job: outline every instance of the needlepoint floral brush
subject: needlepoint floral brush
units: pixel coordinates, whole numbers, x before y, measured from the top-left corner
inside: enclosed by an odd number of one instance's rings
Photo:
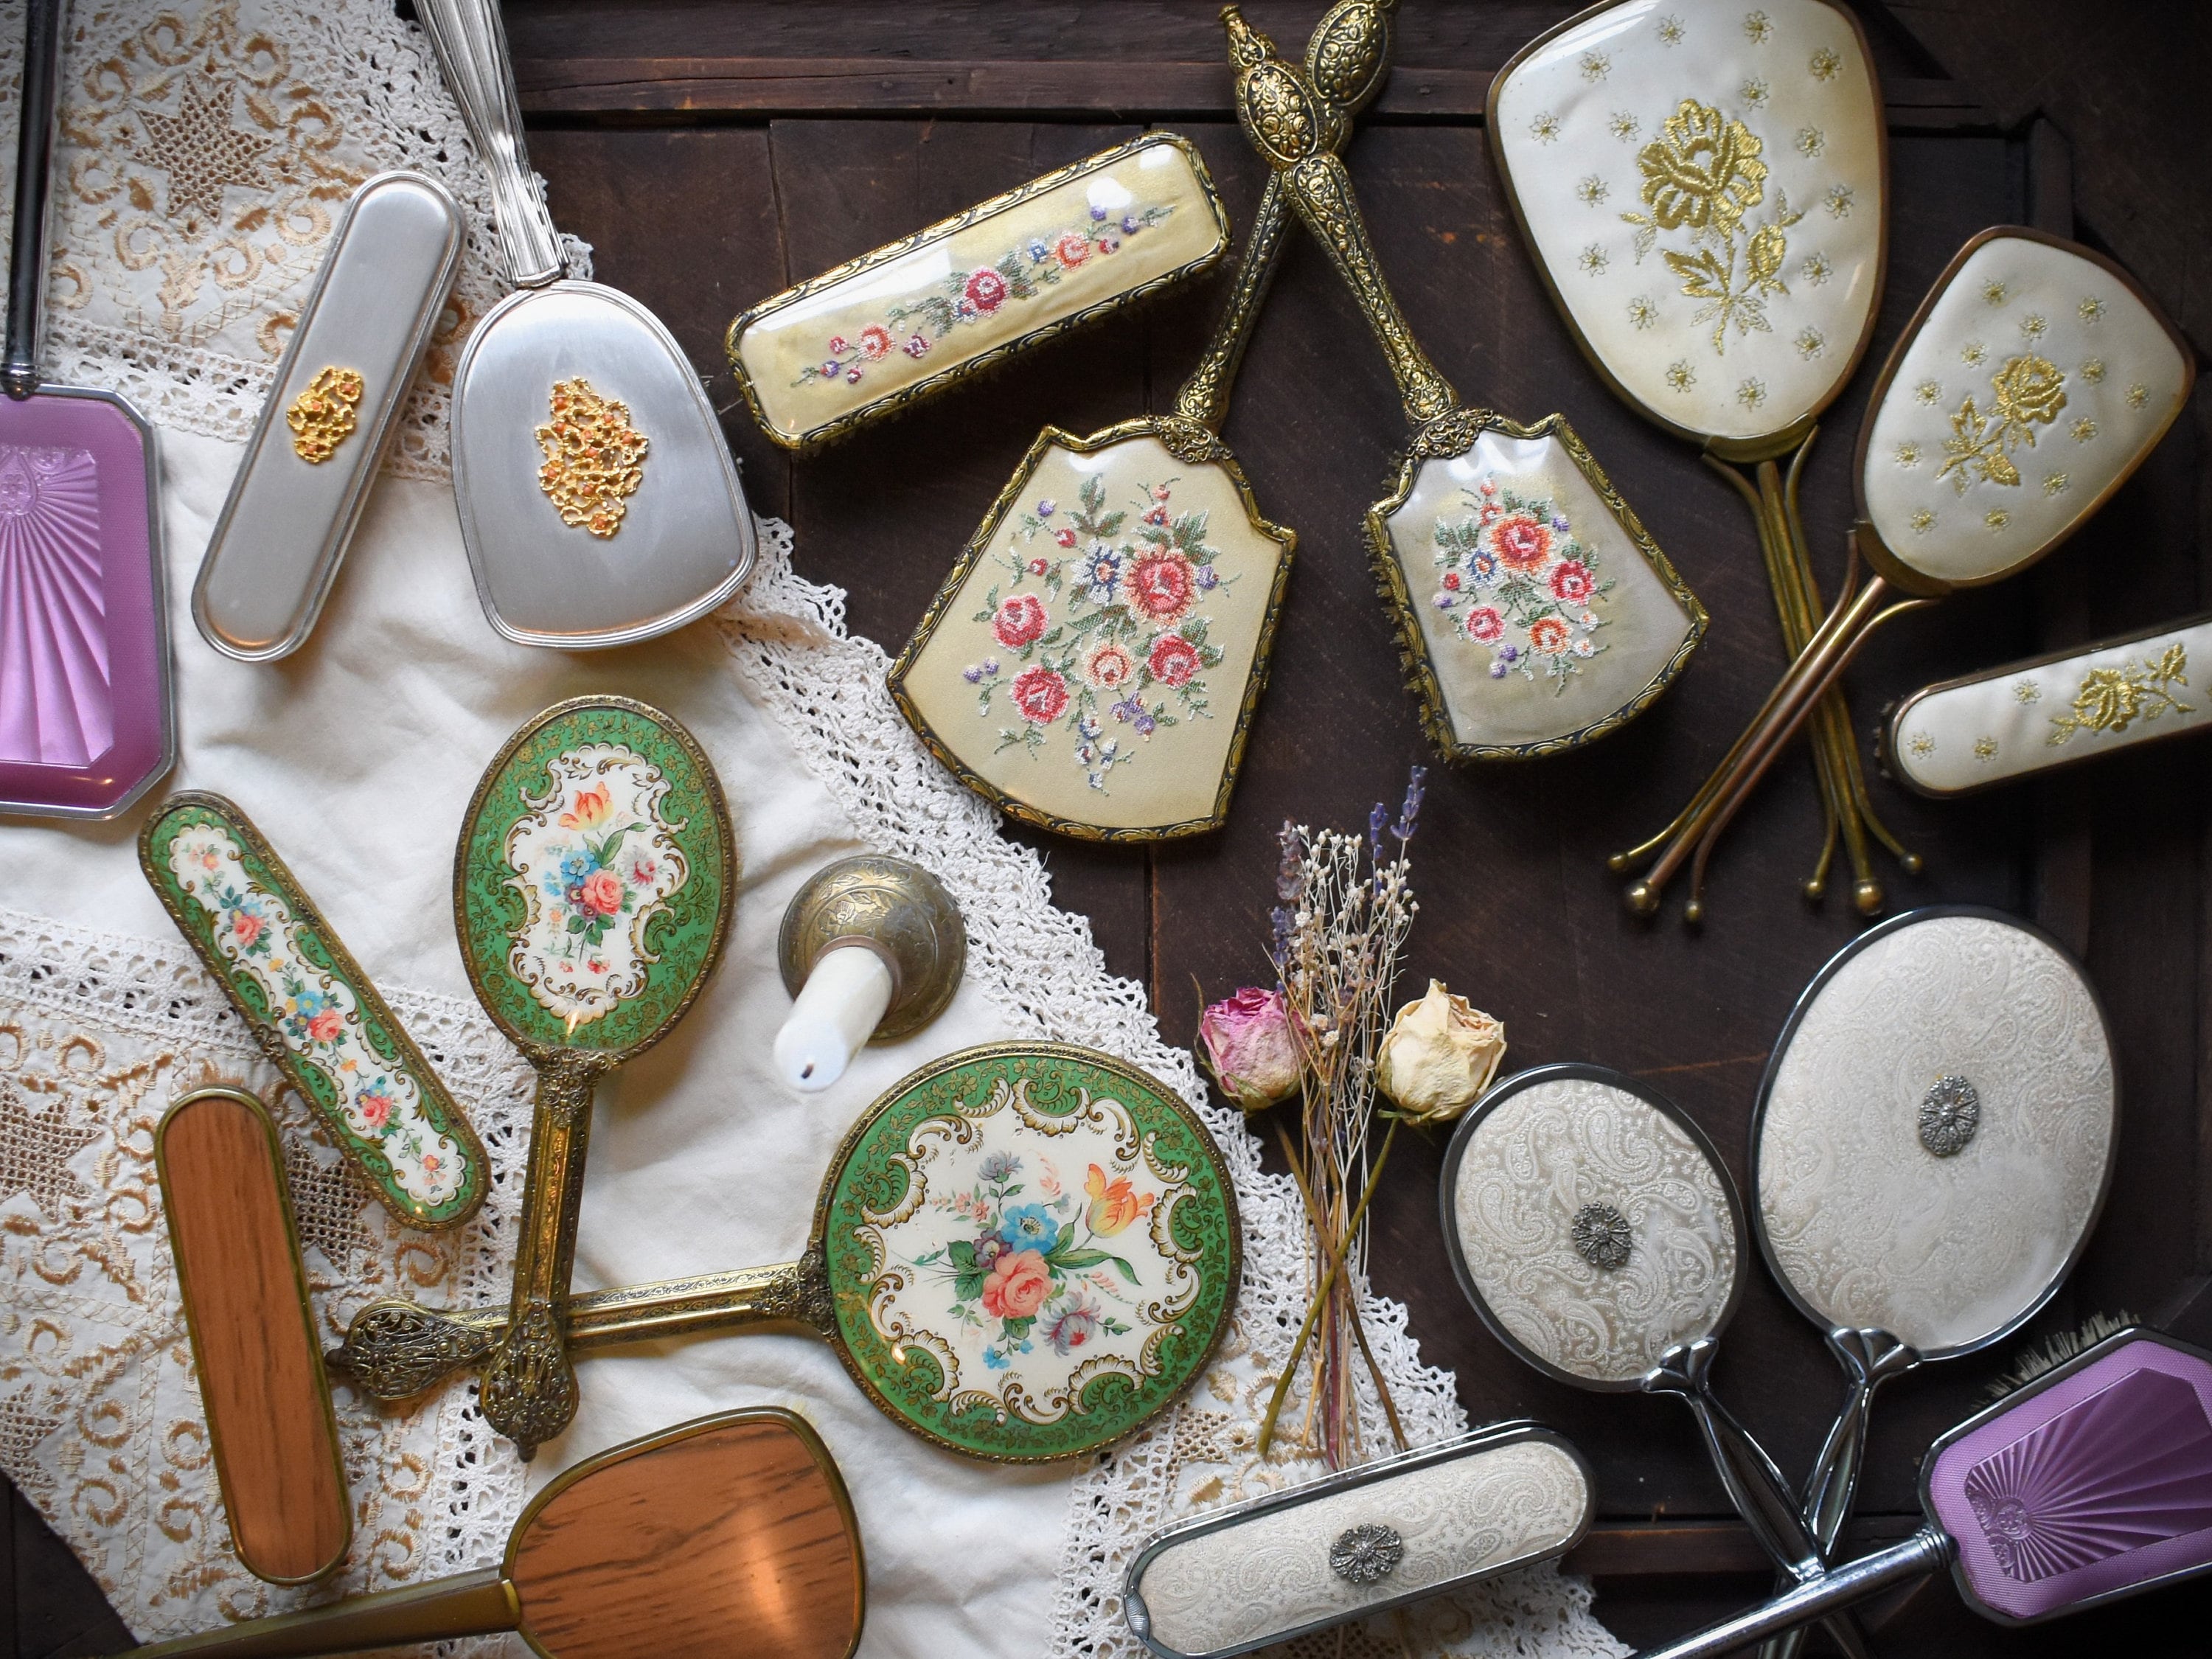
[[[948,769],[1013,817],[1086,839],[1154,840],[1209,831],[1224,822],[1287,583],[1295,534],[1264,519],[1237,459],[1218,436],[1237,370],[1272,279],[1293,213],[1279,179],[1270,175],[1216,330],[1169,415],[1139,416],[1083,437],[1048,427],[991,510],[890,673],[890,686],[901,711]],[[1306,51],[1331,150],[1349,137],[1352,117],[1388,79],[1396,0],[1340,0],[1317,25]],[[1237,687],[1234,706],[1217,706],[1215,687]]]

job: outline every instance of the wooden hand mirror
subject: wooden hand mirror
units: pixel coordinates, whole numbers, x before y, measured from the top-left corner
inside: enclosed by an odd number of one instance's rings
[[[726,804],[712,766],[692,737],[666,714],[629,699],[590,696],[559,704],[526,724],[495,756],[471,801],[455,860],[455,918],[465,970],[488,1013],[537,1069],[538,1081],[507,1330],[483,1357],[482,1406],[487,1420],[528,1455],[574,1417],[576,1382],[562,1340],[561,1309],[571,1275],[594,1087],[606,1073],[659,1041],[688,1010],[720,957],[739,872]]]
[[[612,1449],[559,1475],[528,1504],[512,1531],[501,1565],[135,1649],[153,1659],[290,1659],[515,1631],[540,1659],[659,1659],[672,1654],[720,1659],[848,1659],[858,1644],[864,1616],[865,1571],[860,1540],[843,1480],[827,1449],[807,1422],[780,1408],[750,1408],[706,1418]]]
[[[1229,1319],[1241,1273],[1240,1225],[1231,1181],[1211,1135],[1182,1101],[1146,1073],[1100,1053],[1055,1044],[1009,1043],[969,1049],[934,1061],[886,1091],[847,1135],[820,1188],[807,1249],[798,1262],[572,1297],[565,1308],[568,1341],[577,1346],[767,1325],[803,1328],[827,1340],[877,1407],[910,1431],[954,1451],[1000,1462],[1038,1462],[1089,1454],[1132,1432],[1170,1404],[1200,1375]],[[390,1300],[363,1309],[332,1358],[379,1399],[404,1399],[502,1343],[508,1319],[494,1310],[447,1315]]]

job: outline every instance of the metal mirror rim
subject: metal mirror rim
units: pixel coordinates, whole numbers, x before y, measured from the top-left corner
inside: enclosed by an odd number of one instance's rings
[[[833,1311],[820,1330],[848,1372],[878,1410],[905,1431],[962,1456],[988,1462],[1038,1467],[1091,1455],[1140,1430],[1182,1397],[1204,1371],[1234,1316],[1242,1277],[1242,1220],[1231,1175],[1216,1139],[1198,1114],[1167,1084],[1116,1056],[1082,1046],[1053,1042],[1007,1041],[970,1047],[928,1060],[884,1091],[845,1133],[827,1165],[811,1218],[805,1256],[820,1262],[819,1282],[829,1285],[827,1246],[829,1217],[836,1187],[862,1139],[887,1112],[929,1079],[962,1066],[1002,1057],[1026,1056],[1071,1060],[1117,1075],[1158,1094],[1165,1104],[1186,1116],[1218,1185],[1227,1212],[1228,1257],[1223,1267],[1227,1291],[1211,1332],[1206,1334],[1188,1374],[1151,1410],[1118,1428],[1109,1440],[1047,1455],[984,1452],[955,1443],[914,1419],[886,1397],[850,1352]]]
[[[1727,1299],[1701,1336],[1716,1337],[1726,1328],[1744,1296],[1749,1249],[1742,1200],[1714,1141],[1678,1104],[1640,1081],[1610,1067],[1589,1061],[1551,1063],[1519,1072],[1494,1085],[1466,1115],[1447,1148],[1439,1180],[1439,1212],[1446,1253],[1459,1287],[1488,1330],[1517,1358],[1547,1376],[1584,1390],[1608,1393],[1641,1392],[1641,1376],[1616,1380],[1597,1380],[1563,1369],[1537,1356],[1505,1328],[1481,1293],[1468,1266],[1459,1233],[1455,1203],[1460,1169],[1468,1147],[1480,1125],[1511,1097],[1535,1085],[1556,1081],[1584,1080],[1600,1083],[1637,1097],[1683,1131],[1715,1172],[1729,1211],[1737,1261]]]
[[[557,702],[528,719],[505,741],[481,774],[464,814],[454,858],[452,889],[457,939],[467,978],[489,1018],[530,1060],[566,1045],[541,1043],[511,1028],[488,994],[489,975],[503,966],[480,963],[466,923],[465,902],[469,841],[493,786],[525,743],[554,720],[587,708],[617,709],[637,716],[654,725],[682,751],[698,771],[713,813],[712,838],[723,862],[722,890],[702,968],[675,1006],[649,1033],[623,1048],[596,1051],[621,1064],[663,1039],[690,1010],[718,965],[725,947],[741,872],[728,805],[719,775],[698,740],[675,718],[640,700],[613,695],[586,695]]]
[[[1182,1541],[1413,1470],[1528,1441],[1542,1441],[1566,1453],[1584,1478],[1585,1500],[1582,1515],[1568,1541],[1420,1586],[1396,1596],[1363,1606],[1353,1617],[1364,1618],[1452,1590],[1571,1550],[1583,1540],[1595,1516],[1595,1471],[1582,1451],[1565,1436],[1533,1419],[1516,1419],[1485,1425],[1442,1443],[1397,1454],[1319,1480],[1179,1522],[1159,1532],[1145,1547],[1123,1575],[1124,1610],[1146,1616],[1139,1587],[1145,1572],[1157,1556]],[[1160,1659],[1226,1659],[1296,1638],[1346,1620],[1340,1614],[1230,1647],[1192,1656],[1158,1643],[1148,1632],[1130,1627],[1147,1650]]]
[[[499,1569],[517,1614],[514,1630],[540,1659],[560,1659],[540,1644],[530,1628],[514,1578],[518,1552],[541,1511],[577,1482],[616,1465],[720,1430],[754,1424],[770,1424],[790,1431],[807,1452],[830,1490],[852,1548],[854,1569],[854,1631],[846,1651],[847,1659],[857,1650],[865,1623],[867,1576],[863,1538],[842,1473],[811,1422],[779,1406],[759,1406],[738,1408],[692,1419],[608,1449],[562,1470],[529,1500],[511,1528]]]
[[[2027,226],[1997,223],[1972,235],[1935,277],[1897,339],[1871,387],[1852,454],[1851,472],[1857,545],[1879,575],[1906,593],[1938,596],[2005,580],[2045,557],[2079,531],[2131,477],[2161,442],[2190,400],[2195,374],[2195,353],[2170,317],[2133,275],[2112,259],[2078,242]],[[2183,380],[2174,408],[2130,463],[2057,534],[1995,573],[1959,580],[1941,579],[1920,571],[1887,544],[1872,525],[1866,497],[1865,477],[1874,427],[1898,372],[1937,304],[1965,264],[1988,242],[2006,238],[2032,241],[2063,251],[2097,265],[2125,288],[2163,330],[2183,364]]]
[[[1484,106],[1485,127],[1492,137],[1487,147],[1528,260],[1581,356],[1606,387],[1641,417],[1673,436],[1711,448],[1717,456],[1731,461],[1753,462],[1785,456],[1805,440],[1815,422],[1855,378],[1878,326],[1887,270],[1891,196],[1886,110],[1881,102],[1881,85],[1869,39],[1856,15],[1836,0],[1814,0],[1841,16],[1853,33],[1875,99],[1876,169],[1881,189],[1873,291],[1858,337],[1824,398],[1774,432],[1743,438],[1723,438],[1673,422],[1622,384],[1590,344],[1559,288],[1547,262],[1540,256],[1503,146],[1497,142],[1499,97],[1516,70],[1549,43],[1602,14],[1638,0],[1601,0],[1540,33],[1513,54],[1492,77]]]
[[[498,301],[473,329],[458,362],[453,379],[454,418],[451,465],[461,529],[475,588],[486,621],[502,638],[517,644],[566,650],[592,650],[641,642],[676,630],[725,604],[750,578],[757,558],[757,530],[730,448],[696,370],[664,323],[635,298],[617,289],[585,279],[563,278],[541,286],[514,289]],[[689,387],[693,404],[704,422],[740,534],[739,557],[732,571],[705,594],[672,611],[639,623],[592,631],[554,633],[516,627],[501,617],[487,574],[467,480],[466,448],[458,416],[480,347],[497,322],[537,298],[581,295],[612,302],[655,336]]]
[[[2016,1317],[1972,1343],[1915,1351],[1924,1360],[1939,1360],[1980,1352],[2014,1334],[2049,1303],[2084,1255],[2100,1220],[2112,1182],[2121,1120],[2120,1077],[2108,1013],[2085,968],[2064,945],[2042,927],[1993,907],[1964,903],[1926,906],[1900,914],[1858,935],[1831,957],[1800,994],[1772,1048],[1756,1095],[1751,1121],[1748,1160],[1751,1227],[1770,1276],[1796,1310],[1825,1331],[1836,1324],[1807,1301],[1784,1271],[1765,1227],[1759,1196],[1764,1124],[1783,1060],[1803,1019],[1829,981],[1861,952],[1879,940],[1919,923],[1951,917],[1981,919],[2012,927],[2039,940],[2071,969],[2088,994],[2112,1061],[2112,1112],[2104,1166],[2097,1196],[2066,1258],[2046,1285]]]

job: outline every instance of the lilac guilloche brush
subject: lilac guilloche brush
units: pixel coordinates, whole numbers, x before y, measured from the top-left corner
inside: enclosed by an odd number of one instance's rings
[[[37,362],[46,277],[47,212],[64,0],[29,0],[21,93],[21,115],[0,404],[0,811],[93,818],[115,817],[173,765],[174,735],[159,528],[154,431],[125,399],[111,392],[44,383]]]
[[[2098,1343],[1938,1438],[1923,1465],[1920,1490],[1929,1522],[1908,1539],[1810,1580],[1757,1608],[1644,1656],[1641,1659],[1711,1659],[1948,1565],[1967,1606],[2003,1625],[2031,1624],[2212,1571],[2212,1354],[2142,1328],[2128,1328]]]

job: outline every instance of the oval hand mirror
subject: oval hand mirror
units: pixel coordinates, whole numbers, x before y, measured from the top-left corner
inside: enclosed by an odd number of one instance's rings
[[[726,804],[713,767],[690,733],[664,713],[626,698],[584,697],[555,706],[523,726],[493,759],[471,801],[455,859],[455,922],[465,970],[487,1012],[538,1073],[508,1332],[486,1358],[481,1395],[484,1417],[528,1455],[568,1422],[576,1407],[575,1381],[563,1347],[560,1312],[570,1280],[594,1086],[608,1072],[657,1042],[688,1010],[720,957],[739,872]]]
[[[562,1474],[529,1503],[510,1535],[502,1565],[133,1649],[155,1659],[288,1659],[515,1631],[540,1659],[656,1659],[674,1653],[722,1659],[848,1659],[861,1636],[866,1584],[860,1540],[842,1474],[811,1425],[781,1408],[757,1407],[708,1417],[613,1449]]]
[[[690,1333],[793,1325],[825,1338],[876,1406],[909,1431],[954,1451],[999,1462],[1036,1462],[1087,1455],[1133,1431],[1173,1401],[1199,1375],[1228,1322],[1241,1271],[1240,1225],[1231,1183],[1212,1137],[1183,1102],[1147,1074],[1101,1053],[1056,1044],[1006,1043],[956,1052],[913,1073],[880,1097],[848,1133],[821,1187],[807,1249],[799,1262],[575,1296],[568,1304],[568,1340],[579,1348]],[[495,1310],[451,1315],[387,1300],[362,1310],[333,1358],[378,1399],[404,1399],[493,1347],[507,1322]]]
[[[1919,1364],[1978,1352],[2014,1333],[2050,1299],[2083,1249],[2110,1182],[2118,1127],[2117,1073],[2105,1014],[2081,968],[2042,932],[1994,910],[1948,906],[1905,914],[1856,939],[1822,969],[1799,1000],[1768,1063],[1753,1126],[1753,1222],[1763,1255],[1791,1303],[1821,1327],[1850,1379],[1846,1401],[1808,1485],[1808,1519],[1824,1550],[1832,1547],[1849,1514],[1875,1388]]]
[[[1440,1192],[1446,1248],[1460,1285],[1486,1327],[1516,1356],[1552,1378],[1590,1390],[1678,1394],[1693,1411],[1710,1456],[1733,1504],[1777,1565],[1802,1578],[1822,1565],[1778,1469],[1711,1394],[1708,1375],[1719,1334],[1741,1297],[1747,1247],[1741,1210],[1717,1152],[1704,1133],[1671,1102],[1626,1075],[1599,1066],[1566,1063],[1527,1070],[1495,1086],[1455,1131],[1443,1165]],[[1842,1636],[1849,1652],[1859,1647],[1855,1634]]]
[[[1705,787],[1669,830],[1664,850],[1626,895],[1632,910],[1655,912],[1666,882],[1693,857],[1692,890],[1700,889],[1712,845],[1787,743],[1878,626],[1951,592],[2003,580],[2044,557],[2082,526],[2154,448],[2189,399],[2195,368],[2187,343],[2120,267],[2092,251],[2028,228],[1997,226],[1969,240],[1923,301],[1876,382],[1856,451],[1859,521],[1852,540],[1875,573],[1856,588],[1850,575],[1835,605]],[[1694,890],[1689,915],[1702,912]]]

